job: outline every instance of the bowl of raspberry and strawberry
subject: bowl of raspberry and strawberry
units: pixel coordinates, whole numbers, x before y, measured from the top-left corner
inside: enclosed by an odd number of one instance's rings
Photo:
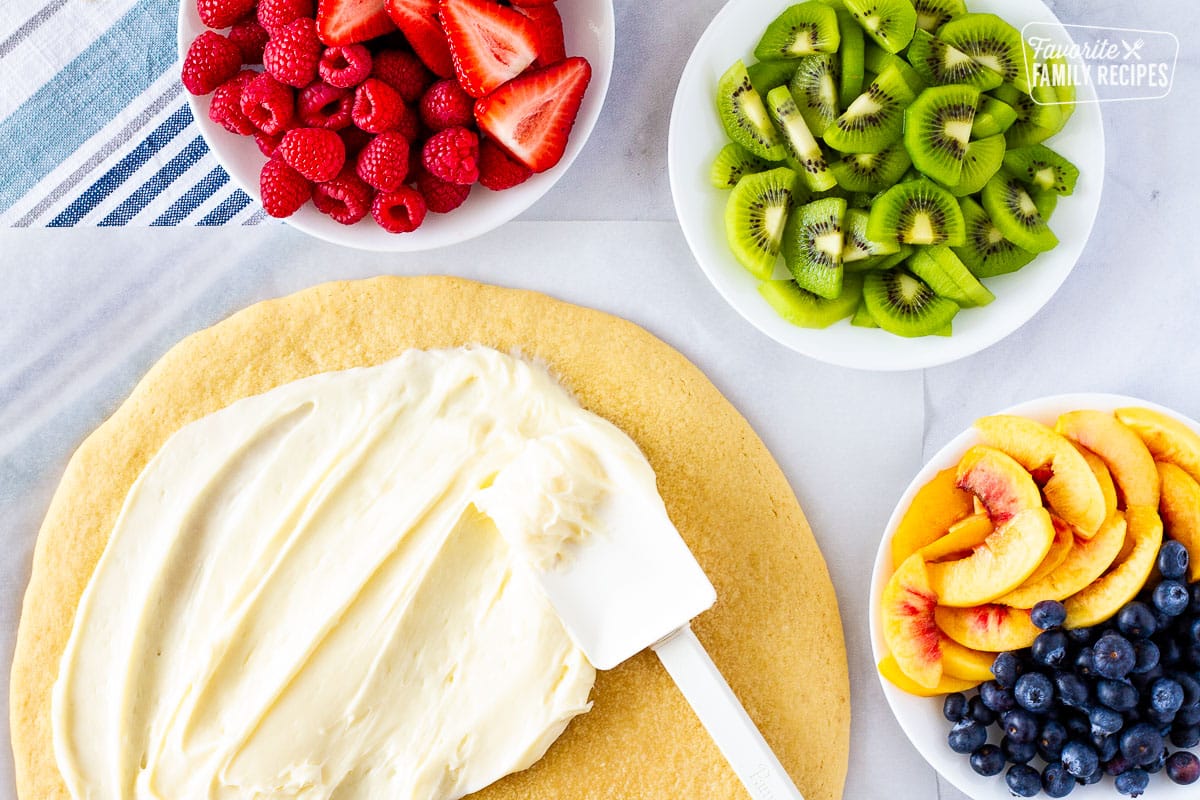
[[[199,128],[230,176],[273,215],[308,233],[336,243],[373,250],[423,250],[459,242],[490,231],[522,212],[549,190],[581,150],[599,115],[613,64],[612,0],[607,0],[485,0],[182,0],[179,27],[181,78]]]

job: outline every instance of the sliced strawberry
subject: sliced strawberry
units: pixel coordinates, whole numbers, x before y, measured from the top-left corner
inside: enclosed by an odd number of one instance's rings
[[[479,127],[512,156],[535,172],[542,172],[556,165],[561,159],[591,76],[590,63],[582,57],[571,57],[549,67],[529,72],[510,81],[476,103],[475,114]]]
[[[392,21],[402,32],[416,54],[429,69],[441,77],[450,78],[456,76],[445,33],[437,18],[438,0],[385,0],[385,9]]]
[[[534,63],[535,66],[549,66],[566,58],[563,24],[559,13],[553,4],[516,8],[534,23],[535,28],[538,56]]]
[[[463,89],[473,97],[479,98],[521,73],[537,58],[537,32],[534,23],[519,12],[491,0],[441,0],[440,17],[447,36],[457,78]]]
[[[384,0],[318,0],[317,19],[318,36],[326,46],[338,46],[362,42],[388,33],[396,29],[384,9]]]

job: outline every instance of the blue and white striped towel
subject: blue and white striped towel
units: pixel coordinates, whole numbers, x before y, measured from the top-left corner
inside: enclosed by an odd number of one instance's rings
[[[22,227],[257,224],[267,219],[261,207],[235,185],[210,152],[193,121],[180,81],[176,45],[177,0],[4,0],[0,5],[0,153],[0,225]]]

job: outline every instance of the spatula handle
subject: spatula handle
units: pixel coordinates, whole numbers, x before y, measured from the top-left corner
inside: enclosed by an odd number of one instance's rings
[[[802,796],[690,628],[686,626],[652,647],[694,711],[754,800],[804,800]]]

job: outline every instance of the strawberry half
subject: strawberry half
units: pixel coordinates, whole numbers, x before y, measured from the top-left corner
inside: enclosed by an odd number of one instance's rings
[[[529,72],[510,81],[476,103],[475,114],[479,127],[512,156],[535,172],[542,172],[556,165],[561,159],[591,76],[590,63],[582,57],[571,57],[549,67]]]
[[[441,0],[440,17],[447,37],[456,75],[462,88],[473,97],[479,98],[521,73],[537,58],[537,30],[532,21],[517,11],[490,0]]]
[[[535,27],[538,55],[534,63],[535,66],[548,66],[566,58],[563,23],[559,13],[553,4],[525,7],[514,7],[532,21]]]
[[[444,78],[455,78],[455,72],[445,33],[437,18],[438,0],[385,0],[386,12],[396,27],[400,29],[418,57],[431,71]]]
[[[318,38],[327,46],[338,46],[362,42],[396,30],[384,8],[384,0],[318,0],[317,19]]]

